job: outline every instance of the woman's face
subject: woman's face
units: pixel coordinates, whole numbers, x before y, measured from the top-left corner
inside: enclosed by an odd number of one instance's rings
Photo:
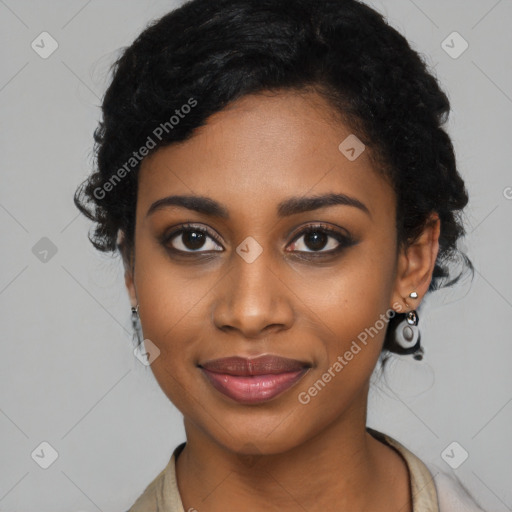
[[[138,302],[143,333],[161,352],[150,366],[160,386],[190,424],[232,451],[243,452],[255,444],[261,453],[278,453],[299,445],[336,422],[359,420],[364,415],[369,379],[381,351],[390,311],[404,307],[403,297],[415,289],[421,297],[427,290],[435,257],[431,249],[417,250],[410,259],[396,252],[395,196],[391,186],[372,169],[368,152],[349,140],[339,149],[340,144],[352,134],[349,128],[329,117],[327,104],[313,92],[302,96],[284,92],[278,95],[248,95],[216,114],[190,140],[161,149],[144,160],[140,168],[136,218],[134,275],[127,268],[126,281],[133,305]],[[273,387],[271,380],[287,377],[219,377],[217,388],[200,365],[208,361],[234,356],[252,358],[267,354],[297,360],[306,367],[283,388]],[[190,208],[168,201],[152,208],[155,202],[173,195],[207,199],[206,208],[193,208],[204,203],[188,201]],[[331,195],[347,196],[353,204],[310,202],[310,198]],[[218,390],[227,382],[235,397]],[[173,234],[188,223],[188,232]],[[322,226],[308,235],[307,227]],[[420,300],[406,299],[413,308]]]

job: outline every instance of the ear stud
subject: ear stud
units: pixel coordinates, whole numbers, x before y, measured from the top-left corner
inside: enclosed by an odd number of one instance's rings
[[[418,297],[418,293],[415,291],[411,291],[408,297],[413,299],[417,299]],[[404,302],[406,307],[409,308],[411,307],[407,302],[405,298],[406,297],[402,297],[402,298]]]

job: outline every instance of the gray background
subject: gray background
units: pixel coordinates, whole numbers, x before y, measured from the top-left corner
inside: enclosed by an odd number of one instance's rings
[[[150,20],[159,17],[179,3],[170,1],[28,1],[0,0],[0,50],[1,162],[0,213],[2,265],[0,271],[0,309],[2,317],[2,356],[0,360],[0,511],[125,511],[168,461],[173,448],[184,439],[181,416],[159,388],[150,371],[132,353],[129,302],[124,287],[121,262],[96,252],[85,237],[91,225],[79,215],[72,202],[73,191],[92,169],[92,134],[99,118],[99,105],[108,81],[106,73],[119,48],[130,44]],[[511,150],[512,76],[510,59],[512,0],[413,0],[372,1],[428,61],[451,99],[453,110],[448,127],[471,198],[467,215],[468,235],[461,245],[477,267],[474,281],[434,295],[425,302],[420,322],[427,358],[421,363],[399,357],[390,368],[387,381],[377,379],[371,394],[369,424],[395,437],[425,460],[457,475],[487,509],[498,512],[512,510],[510,426],[512,422],[511,349],[512,274],[510,270],[512,197]],[[30,46],[43,30],[49,32],[60,46],[49,58],[43,59]],[[455,440],[470,454],[466,461],[453,471],[440,455]],[[45,440],[58,452],[58,459],[47,469],[42,469],[30,455]],[[455,30],[470,44],[459,58],[450,57],[440,44]],[[40,253],[48,243],[47,236],[58,252]],[[459,50],[461,40],[449,41],[453,51]]]

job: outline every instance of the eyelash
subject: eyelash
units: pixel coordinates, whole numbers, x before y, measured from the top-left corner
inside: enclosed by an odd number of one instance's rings
[[[353,245],[357,242],[349,236],[344,235],[322,223],[312,225],[308,226],[299,232],[293,239],[291,243],[296,243],[300,238],[313,232],[319,232],[327,235],[335,239],[339,244],[337,248],[326,251],[322,250],[316,251],[295,251],[301,254],[301,258],[313,258],[325,256],[332,256]],[[183,255],[187,257],[193,255],[209,253],[211,251],[184,251],[180,249],[173,248],[168,245],[178,235],[188,232],[198,232],[203,234],[214,240],[220,247],[222,244],[219,237],[204,227],[192,224],[185,224],[167,234],[164,234],[161,238],[161,242],[167,250],[175,254]],[[215,250],[211,252],[223,252]]]

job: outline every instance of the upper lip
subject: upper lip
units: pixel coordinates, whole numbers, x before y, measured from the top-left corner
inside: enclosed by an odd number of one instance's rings
[[[297,371],[310,366],[310,364],[302,361],[281,357],[274,355],[264,355],[256,358],[247,358],[236,356],[212,360],[199,364],[200,367],[210,371],[225,374],[240,376],[262,375],[269,374],[278,374],[288,372]]]

